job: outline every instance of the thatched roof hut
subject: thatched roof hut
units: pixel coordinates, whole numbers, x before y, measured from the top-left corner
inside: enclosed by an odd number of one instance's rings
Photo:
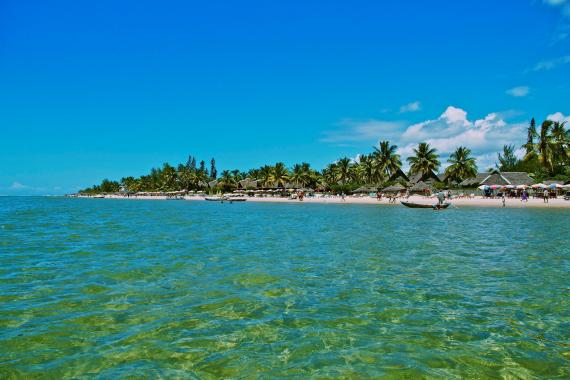
[[[465,187],[476,187],[482,185],[511,185],[515,186],[524,185],[532,185],[535,181],[525,172],[501,172],[497,170],[494,170],[490,172],[480,173],[475,177],[467,179],[461,182],[458,186]]]
[[[422,181],[419,181],[410,188],[409,191],[413,193],[419,193],[424,194],[427,192],[432,190],[432,188],[429,184]]]
[[[412,187],[418,183],[423,182],[431,186],[436,183],[441,182],[443,182],[443,178],[442,178],[438,175],[432,171],[430,170],[429,172],[425,173],[417,173],[410,176],[410,180],[407,182],[408,187]]]
[[[372,185],[364,185],[354,190],[354,193],[370,193],[375,192],[377,191],[377,187]]]
[[[388,186],[381,191],[389,193],[391,192],[394,193],[404,191],[405,189],[406,188],[401,185],[397,184],[396,185]]]
[[[247,178],[238,182],[238,189],[256,189],[258,186],[258,182],[259,181],[248,178]]]
[[[410,179],[401,169],[397,169],[395,173],[391,175],[388,181],[391,182],[406,182],[406,183],[410,181]]]

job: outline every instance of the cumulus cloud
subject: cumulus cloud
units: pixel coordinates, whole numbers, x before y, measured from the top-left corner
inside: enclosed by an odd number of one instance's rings
[[[404,123],[373,120],[361,122],[350,120],[341,123],[346,129],[330,132],[320,141],[337,143],[342,142],[372,142],[376,143],[380,140],[387,140],[399,146],[398,153],[402,156],[404,164],[406,158],[413,154],[413,149],[421,142],[426,142],[438,150],[441,157],[441,161],[445,164],[449,154],[459,146],[465,146],[472,149],[474,156],[478,158],[479,168],[483,170],[494,165],[497,159],[497,152],[501,151],[504,145],[514,145],[518,147],[524,144],[528,122],[516,123],[509,122],[509,117],[518,116],[517,112],[498,112],[490,113],[483,118],[470,120],[466,111],[458,107],[450,106],[437,118],[406,126]],[[550,116],[555,117],[566,117],[560,113]]]
[[[565,122],[569,124],[570,124],[570,116],[566,116],[562,113],[560,112],[556,112],[556,113],[548,115],[547,118],[547,120],[549,120],[557,122]]]
[[[405,157],[410,155],[419,142],[425,141],[438,150],[443,157],[447,156],[459,146],[465,146],[471,149],[475,156],[479,157],[479,164],[481,168],[493,165],[496,158],[496,153],[502,149],[503,145],[512,144],[516,146],[521,145],[524,141],[526,123],[518,124],[507,123],[499,113],[491,113],[482,119],[472,120],[467,119],[467,112],[462,109],[451,106],[437,119],[425,121],[408,127],[402,136],[400,154]]]
[[[510,89],[506,91],[507,94],[514,97],[524,97],[528,95],[531,89],[527,86],[519,86]]]
[[[414,101],[416,102],[409,103],[400,107],[400,113],[416,112],[420,110],[421,110],[421,102],[419,101]]]

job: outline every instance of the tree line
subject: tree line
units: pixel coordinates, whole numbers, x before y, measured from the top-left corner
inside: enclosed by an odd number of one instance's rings
[[[101,184],[79,191],[86,194],[118,192],[122,188],[130,192],[165,192],[191,190],[216,190],[228,191],[236,188],[239,181],[246,179],[255,180],[260,187],[285,187],[288,183],[297,187],[339,191],[351,191],[362,185],[377,187],[387,186],[394,183],[393,179],[398,172],[402,170],[402,160],[397,151],[398,147],[387,141],[380,141],[377,147],[355,160],[345,157],[329,164],[321,171],[315,170],[306,162],[296,164],[289,168],[282,162],[244,171],[237,170],[223,170],[219,176],[213,157],[208,168],[203,160],[198,165],[195,157],[190,156],[185,164],[179,164],[176,168],[165,162],[161,168],[152,168],[149,174],[138,177],[126,177],[118,181],[103,180]],[[530,173],[537,181],[549,178],[567,180],[570,176],[570,130],[566,129],[565,122],[544,121],[538,130],[533,117],[528,128],[526,143],[521,147],[524,151],[524,157],[518,159],[515,145],[505,145],[502,152],[498,153],[496,168],[502,171],[522,171]],[[478,167],[470,149],[460,145],[446,160],[449,165],[445,169],[443,177],[447,185],[457,184],[466,179],[477,176]],[[406,159],[410,168],[407,175],[437,173],[442,165],[437,150],[425,142],[421,142],[413,151],[413,155]]]

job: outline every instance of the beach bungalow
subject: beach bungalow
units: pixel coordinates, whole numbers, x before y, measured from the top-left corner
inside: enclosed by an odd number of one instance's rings
[[[427,183],[420,180],[420,181],[416,183],[412,186],[409,189],[410,194],[417,194],[426,195],[430,194],[433,190],[433,186],[431,186]]]
[[[489,172],[480,173],[475,177],[464,180],[459,185],[460,187],[473,188],[483,185],[491,186],[494,185],[508,185],[517,186],[524,185],[531,186],[535,181],[525,172],[501,172],[498,170],[493,170]]]
[[[249,178],[247,178],[238,182],[237,188],[241,190],[253,190],[258,188],[258,182],[257,180],[253,180]]]
[[[392,174],[388,180],[388,182],[395,183],[393,182],[402,183],[406,183],[410,182],[410,178],[400,169],[396,169],[398,170],[393,174]]]
[[[420,182],[422,182],[426,184],[431,187],[436,183],[443,182],[443,179],[435,173],[434,172],[430,170],[429,172],[425,173],[417,173],[413,175],[410,176],[408,183],[408,187],[412,187]]]
[[[393,194],[400,193],[406,190],[406,188],[401,185],[397,184],[396,185],[388,186],[381,190],[385,193]]]

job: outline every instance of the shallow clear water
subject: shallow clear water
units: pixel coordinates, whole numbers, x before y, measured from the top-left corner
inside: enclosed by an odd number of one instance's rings
[[[224,204],[182,201],[150,201],[0,197],[0,377],[120,378],[125,376],[199,378],[418,378],[533,378],[570,378],[570,212],[563,210],[464,208],[439,212],[382,206],[287,204]]]

